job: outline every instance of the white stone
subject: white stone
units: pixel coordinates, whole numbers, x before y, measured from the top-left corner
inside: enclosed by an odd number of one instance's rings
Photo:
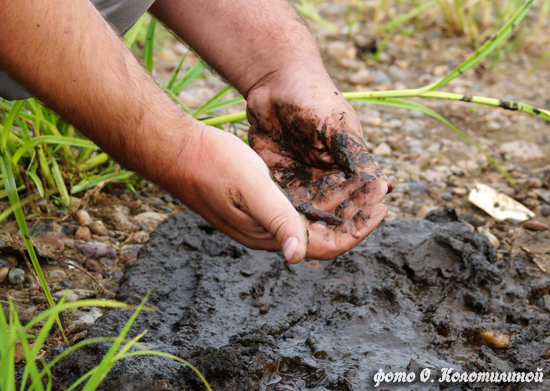
[[[546,157],[543,151],[534,143],[522,140],[517,141],[509,142],[500,145],[500,151],[511,158],[523,161],[527,161],[541,159]]]
[[[387,144],[383,142],[382,142],[374,149],[373,154],[376,156],[388,157],[391,156],[392,151],[391,147]]]

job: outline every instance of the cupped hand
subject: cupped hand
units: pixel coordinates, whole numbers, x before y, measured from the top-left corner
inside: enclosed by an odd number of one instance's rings
[[[162,186],[207,220],[217,229],[250,248],[274,250],[282,250],[287,260],[292,263],[298,262],[305,257],[307,246],[306,219],[299,214],[271,178],[269,170],[265,163],[249,146],[232,134],[210,127],[199,124],[199,130],[189,132],[188,137],[181,141],[182,147],[174,164],[166,165],[173,167],[165,176]]]
[[[374,230],[386,215],[386,208],[381,202],[387,193],[393,191],[393,185],[375,166],[364,141],[361,124],[355,112],[327,76],[312,76],[298,72],[271,78],[248,92],[247,99],[247,114],[251,127],[249,133],[250,145],[261,157],[270,169],[274,178],[297,209],[308,218],[309,244],[306,256],[317,259],[330,259],[354,247]]]

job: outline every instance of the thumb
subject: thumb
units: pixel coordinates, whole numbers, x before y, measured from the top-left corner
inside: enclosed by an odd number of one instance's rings
[[[306,256],[308,241],[307,227],[306,229],[307,220],[299,214],[278,186],[271,179],[268,175],[262,175],[262,180],[255,183],[251,189],[251,193],[247,198],[247,212],[275,238],[286,259],[290,263],[298,263]]]

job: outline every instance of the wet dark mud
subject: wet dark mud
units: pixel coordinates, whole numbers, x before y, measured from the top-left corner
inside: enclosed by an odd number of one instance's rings
[[[550,279],[539,273],[528,260],[516,258],[498,258],[485,236],[472,231],[451,212],[430,214],[428,219],[401,219],[382,225],[355,249],[331,261],[309,261],[294,265],[286,263],[281,253],[249,250],[218,232],[198,216],[191,213],[173,215],[162,224],[139,254],[138,260],[128,265],[118,293],[118,300],[138,304],[148,291],[152,291],[149,303],[158,310],[138,316],[130,336],[149,330],[141,341],[147,347],[177,355],[190,361],[202,372],[214,390],[339,390],[374,390],[373,376],[379,370],[417,372],[429,367],[433,375],[429,381],[410,384],[383,384],[376,389],[409,390],[419,389],[480,390],[550,390],[550,367],[545,359],[550,345]],[[101,385],[101,390],[204,390],[198,378],[182,364],[157,357],[130,358],[117,364]],[[456,371],[544,371],[544,383],[479,385],[463,383],[438,383],[436,373],[443,368],[452,368]],[[99,362],[107,350],[107,345],[94,345],[71,355],[56,366],[54,373],[59,388],[65,387]],[[88,338],[118,335],[129,315],[130,311],[112,310],[105,313],[89,331]]]

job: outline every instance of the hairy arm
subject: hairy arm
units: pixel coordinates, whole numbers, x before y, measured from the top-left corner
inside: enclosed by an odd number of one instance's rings
[[[252,87],[283,70],[305,72],[324,77],[325,81],[332,83],[325,69],[314,39],[292,6],[284,0],[221,0],[217,1],[203,0],[186,1],[176,0],[156,0],[149,10],[187,43],[210,65],[242,93],[245,98]]]

